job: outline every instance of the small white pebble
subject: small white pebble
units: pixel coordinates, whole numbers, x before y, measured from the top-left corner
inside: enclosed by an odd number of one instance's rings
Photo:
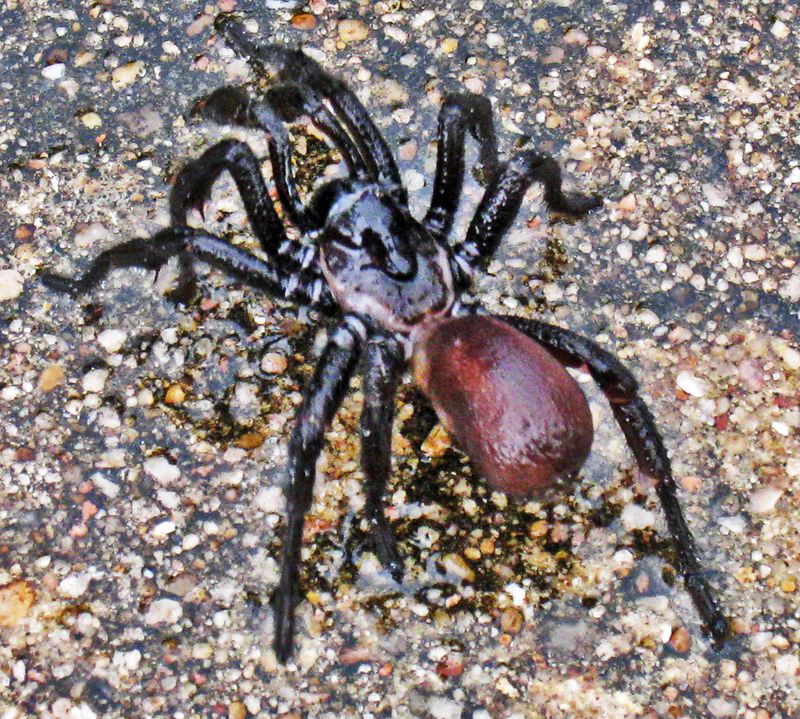
[[[742,250],[738,247],[734,246],[729,249],[727,253],[727,260],[729,264],[733,267],[738,269],[742,268],[743,264],[743,255]]]
[[[428,702],[428,710],[431,716],[435,719],[458,719],[462,716],[463,708],[463,704],[459,702],[443,697],[431,697]]]
[[[64,76],[65,68],[64,63],[54,63],[43,68],[41,72],[42,76],[49,80],[56,80],[60,79]]]
[[[733,534],[742,534],[746,528],[745,518],[740,515],[736,515],[734,516],[724,516],[719,518],[718,521],[721,527]]]
[[[177,466],[172,464],[164,456],[155,456],[149,458],[144,462],[143,467],[144,471],[155,479],[158,483],[167,484],[176,481],[180,476],[180,470]]]
[[[436,13],[431,10],[424,10],[420,12],[415,14],[411,22],[412,28],[417,29],[421,28],[436,17]]]
[[[11,269],[0,270],[0,301],[4,301],[14,299],[22,293],[23,287],[23,277],[18,271]]]
[[[779,39],[784,39],[789,36],[790,31],[789,27],[785,23],[778,19],[773,24],[770,30],[771,34],[775,37]]]
[[[135,671],[139,667],[142,656],[140,650],[136,649],[129,651],[115,651],[112,658],[112,664],[116,667],[123,670],[128,673]]]
[[[486,45],[491,48],[496,48],[502,46],[505,42],[503,36],[497,33],[491,32],[486,35]]]
[[[176,524],[170,520],[166,520],[155,525],[152,529],[152,534],[157,540],[161,540],[165,539],[176,530]]]
[[[171,624],[177,622],[182,616],[183,612],[181,604],[177,601],[172,599],[160,599],[152,602],[144,618],[145,624],[152,626],[160,624]]]
[[[156,496],[159,502],[167,509],[175,509],[179,506],[181,501],[180,497],[177,493],[164,489],[157,489]]]
[[[86,573],[70,575],[64,578],[59,584],[59,593],[63,596],[73,599],[80,597],[87,589],[91,580],[91,576]]]
[[[283,491],[280,487],[275,486],[260,489],[256,495],[255,500],[255,504],[258,509],[266,513],[280,513],[284,511],[285,505],[285,497]]]
[[[707,201],[711,207],[723,207],[727,204],[727,200],[721,189],[715,185],[707,183],[702,185],[702,189]]]
[[[800,658],[796,655],[786,654],[778,657],[775,663],[777,673],[786,675],[792,677],[794,677],[800,667]]]
[[[697,377],[690,372],[686,371],[678,372],[676,380],[677,387],[690,395],[696,397],[704,397],[709,393],[711,386],[707,381]]]
[[[617,245],[616,250],[620,258],[625,261],[628,261],[632,258],[633,252],[632,244],[629,242],[622,242]]]
[[[104,388],[109,371],[105,369],[96,369],[88,372],[82,379],[82,386],[84,391],[88,393],[92,393],[96,394],[101,392]]]
[[[800,184],[800,167],[794,167],[788,176],[784,179],[784,184],[789,185]]]
[[[110,499],[112,499],[118,495],[120,490],[119,486],[104,477],[101,473],[97,472],[90,477],[93,484],[100,492]]]
[[[415,192],[421,190],[425,185],[425,178],[421,173],[412,169],[410,169],[403,173],[404,184],[405,184],[409,192]]]
[[[522,607],[526,604],[526,591],[520,584],[510,583],[504,587],[504,591],[510,596],[515,606]]]
[[[708,703],[708,708],[712,715],[716,717],[732,717],[737,715],[738,709],[738,702],[725,700],[721,697],[713,697]]]
[[[765,487],[754,492],[750,497],[750,512],[757,514],[765,514],[772,511],[783,493],[783,490],[772,487]]]
[[[98,343],[109,353],[116,353],[121,347],[127,338],[127,331],[116,329],[106,329],[99,334],[97,338]]]
[[[625,529],[629,531],[637,529],[643,529],[655,526],[655,513],[635,504],[628,504],[624,508],[620,518],[622,524]]]

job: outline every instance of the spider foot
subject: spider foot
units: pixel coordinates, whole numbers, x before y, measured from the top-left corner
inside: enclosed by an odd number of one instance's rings
[[[382,565],[389,573],[393,580],[398,583],[402,583],[404,574],[404,564],[396,546],[396,541],[393,533],[387,522],[373,522],[373,540],[375,553]]]
[[[80,294],[82,290],[80,280],[76,280],[60,275],[48,272],[41,272],[38,278],[43,285],[49,289],[69,296],[74,298]]]
[[[295,625],[295,609],[299,602],[298,592],[282,584],[278,588],[273,598],[274,626],[274,632],[273,647],[278,660],[283,664],[287,662],[293,653],[294,647]]]
[[[579,218],[583,217],[591,211],[603,206],[603,198],[599,195],[591,195],[579,193],[574,193],[560,197],[560,202],[555,203],[552,209],[556,212],[570,217]]]
[[[197,101],[190,111],[192,116],[219,124],[246,124],[246,111],[250,100],[243,89],[231,86],[225,86],[216,90],[206,97]]]
[[[185,205],[186,209],[195,209],[204,221],[206,219],[205,210],[210,198],[213,182],[199,182],[192,190],[188,196]]]
[[[695,572],[685,572],[684,579],[686,588],[694,602],[707,633],[711,635],[717,649],[724,644],[729,635],[730,629],[729,622],[723,614],[704,577]]]
[[[181,270],[181,274],[175,287],[164,294],[165,298],[175,306],[180,305],[189,306],[196,295],[197,287],[196,277],[190,265],[189,275],[186,274],[182,264]]]
[[[200,167],[195,163],[186,166],[176,179],[170,200],[172,221],[178,227],[185,226],[187,213],[194,208],[205,221],[205,208],[210,198],[212,188],[217,177],[216,173],[203,174]]]

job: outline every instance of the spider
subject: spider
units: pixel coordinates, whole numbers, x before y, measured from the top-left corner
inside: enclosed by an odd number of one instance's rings
[[[430,207],[421,222],[412,217],[396,163],[387,144],[352,91],[301,51],[254,43],[236,18],[221,15],[215,25],[230,45],[256,67],[275,66],[279,80],[257,101],[237,87],[219,88],[196,106],[202,118],[265,131],[280,207],[308,241],[290,239],[270,199],[256,155],[243,141],[223,140],[181,169],[170,195],[171,226],[148,239],[134,239],[107,249],[76,279],[44,272],[41,279],[47,287],[76,296],[96,286],[112,268],[138,266],[157,270],[173,255],[179,258],[178,296],[187,296],[194,281],[193,260],[198,259],[272,295],[338,316],[298,412],[288,448],[287,512],[280,561],[281,574],[274,598],[274,649],[284,664],[293,652],[302,534],[324,436],[362,356],[364,405],[361,420],[361,452],[366,494],[365,509],[378,559],[399,584],[404,567],[382,504],[391,468],[390,443],[396,390],[408,363],[443,424],[491,487],[517,498],[536,495],[577,472],[589,453],[593,432],[587,400],[564,367],[586,367],[606,396],[642,473],[653,479],[675,545],[677,564],[706,630],[721,645],[729,626],[702,572],[691,533],[682,514],[667,452],[633,375],[611,354],[587,338],[540,320],[488,315],[484,309],[458,301],[477,271],[492,256],[519,210],[525,192],[535,181],[544,185],[544,200],[551,210],[577,218],[602,205],[601,197],[563,193],[559,167],[553,158],[525,149],[500,163],[489,100],[473,93],[446,96],[438,117],[438,154]],[[306,116],[335,144],[349,170],[346,177],[327,180],[303,203],[292,174],[292,150],[285,125]],[[187,211],[202,208],[216,179],[227,170],[234,179],[265,260],[235,246],[223,238],[187,225]],[[477,141],[487,186],[463,241],[450,245],[448,239],[462,190],[467,132]]]

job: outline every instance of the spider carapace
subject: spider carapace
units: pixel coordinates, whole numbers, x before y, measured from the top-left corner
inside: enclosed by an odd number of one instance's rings
[[[489,100],[473,93],[446,96],[439,115],[437,163],[430,206],[422,221],[411,216],[400,174],[388,145],[352,91],[302,52],[275,45],[256,46],[236,19],[222,15],[215,25],[230,45],[257,66],[275,67],[279,81],[255,100],[239,88],[222,87],[195,107],[205,119],[263,130],[267,135],[275,187],[286,218],[302,232],[302,239],[290,239],[269,197],[258,160],[247,144],[229,139],[216,144],[179,172],[170,195],[171,226],[149,239],[131,240],[102,252],[83,275],[74,279],[45,272],[41,280],[50,288],[76,295],[92,289],[112,268],[130,266],[157,268],[176,255],[181,269],[176,297],[185,299],[194,283],[193,260],[200,259],[266,292],[338,317],[298,413],[289,446],[286,520],[274,607],[276,656],[285,663],[294,649],[294,608],[300,596],[299,567],[304,518],[310,504],[324,433],[336,412],[361,358],[363,369],[362,457],[368,518],[378,558],[398,583],[404,569],[382,503],[391,468],[391,431],[396,389],[409,362],[419,385],[432,402],[441,421],[492,488],[519,498],[537,494],[581,468],[592,442],[592,422],[585,396],[563,366],[585,366],[606,396],[641,470],[653,479],[674,541],[678,566],[707,631],[720,643],[729,627],[705,579],[679,502],[669,459],[651,414],[639,395],[637,382],[614,356],[582,336],[539,320],[489,315],[477,305],[458,301],[475,273],[492,256],[515,217],[530,184],[542,183],[546,205],[560,213],[579,217],[602,204],[600,197],[563,193],[558,163],[548,156],[524,149],[500,163]],[[302,200],[292,173],[292,150],[285,125],[306,116],[334,143],[348,168],[348,176],[322,183],[307,203]],[[189,208],[202,208],[213,184],[224,170],[233,176],[264,259],[239,248],[220,236],[186,225]],[[486,189],[463,240],[451,245],[449,235],[462,192],[466,133],[478,143]]]

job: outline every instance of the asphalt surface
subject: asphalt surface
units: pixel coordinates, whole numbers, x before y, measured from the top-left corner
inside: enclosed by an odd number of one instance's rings
[[[0,718],[45,717],[327,717],[522,718],[734,717],[784,719],[800,715],[800,441],[800,194],[798,7],[790,3],[453,2],[448,9],[421,2],[264,2],[84,4],[6,1],[0,14]],[[203,268],[193,303],[177,307],[165,297],[177,269],[116,271],[91,295],[74,300],[46,291],[35,277],[41,269],[78,273],[104,248],[132,237],[148,237],[167,224],[170,181],[180,167],[222,137],[244,138],[266,162],[267,144],[260,133],[197,123],[189,113],[196,101],[223,84],[245,84],[254,95],[268,83],[214,36],[213,19],[234,9],[264,41],[299,45],[353,88],[395,150],[415,214],[424,214],[435,166],[437,113],[444,93],[469,90],[490,97],[503,154],[528,143],[560,160],[568,188],[602,194],[605,206],[576,223],[552,218],[532,190],[505,242],[473,293],[492,311],[539,317],[585,334],[616,353],[636,375],[669,448],[688,521],[734,632],[724,648],[713,648],[673,566],[674,556],[656,497],[639,474],[605,400],[585,373],[575,373],[590,400],[596,432],[593,450],[573,492],[517,505],[491,493],[437,426],[434,413],[408,379],[398,397],[389,510],[407,566],[403,586],[382,573],[369,545],[358,461],[359,380],[329,431],[304,540],[304,587],[295,660],[282,668],[273,655],[271,607],[283,521],[283,469],[291,421],[331,323]],[[338,156],[312,127],[292,126],[302,191],[342,169]],[[191,220],[253,247],[235,185],[225,176],[215,187],[205,215]],[[470,171],[454,236],[462,237],[483,187]]]

